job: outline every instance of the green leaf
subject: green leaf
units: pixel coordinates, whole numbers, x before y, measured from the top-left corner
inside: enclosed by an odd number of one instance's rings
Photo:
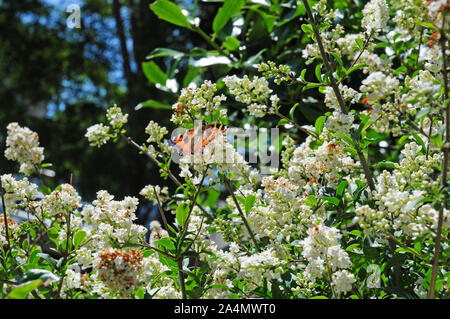
[[[324,197],[318,197],[321,199],[325,201],[325,202],[329,202],[336,206],[338,206],[340,204],[340,200],[338,198],[334,197],[322,196]]]
[[[182,27],[191,28],[191,24],[189,23],[188,19],[182,12],[181,8],[174,3],[170,1],[166,0],[158,0],[150,5],[151,10],[161,19],[171,23]]]
[[[420,109],[420,111],[415,115],[415,119],[416,121],[421,119],[427,115],[431,110],[431,107],[427,107]]]
[[[163,86],[165,86],[166,85],[167,77],[165,73],[161,70],[155,62],[151,61],[147,62],[143,62],[142,65],[143,71],[145,75],[150,82],[154,84],[159,84]]]
[[[307,69],[303,69],[301,72],[300,76],[303,81],[307,81],[305,79],[305,76]]]
[[[302,24],[301,27],[302,30],[307,34],[311,33],[312,35],[313,31],[312,26],[309,24]]]
[[[355,71],[359,69],[361,69],[367,65],[365,64],[358,64],[352,67],[348,70],[347,69],[346,75],[348,75]]]
[[[52,282],[53,281],[59,281],[60,277],[54,274],[50,271],[45,269],[30,269],[26,271],[22,277],[22,282],[28,282],[33,280],[40,279],[45,282],[46,280],[50,278]]]
[[[356,244],[353,244],[347,247],[345,250],[349,252],[354,252],[354,250],[360,246],[358,243],[354,243]]]
[[[381,161],[383,162],[379,162],[376,167],[378,168],[376,169],[382,169],[386,168],[395,169],[395,163],[390,161]]]
[[[442,141],[443,143],[443,138],[442,134],[438,134],[431,136],[430,140],[438,147],[441,148],[443,144]]]
[[[172,108],[172,106],[167,104],[161,103],[157,101],[153,100],[147,100],[147,101],[139,103],[135,108],[135,110],[138,110],[144,108],[162,109],[166,109],[171,110]]]
[[[364,44],[362,39],[360,38],[356,38],[355,41],[357,44],[360,50],[363,51],[364,47]]]
[[[320,83],[310,83],[306,85],[305,85],[302,90],[303,91],[305,91],[309,89],[319,87],[323,85]]]
[[[422,152],[424,153],[426,152],[426,148],[425,144],[422,139],[418,134],[414,133],[412,134],[418,144],[422,146]]]
[[[183,203],[177,207],[176,214],[176,219],[178,223],[181,227],[184,227],[184,224],[186,220],[189,210],[187,205],[184,203]]]
[[[322,82],[322,78],[321,69],[322,63],[321,65],[320,63],[316,65],[315,70],[315,75],[318,81],[321,82]]]
[[[236,38],[232,36],[228,36],[227,35],[226,40],[223,44],[225,48],[231,51],[233,51],[239,48],[240,44],[239,40]]]
[[[418,19],[416,19],[415,22],[416,24],[433,30],[438,31],[439,31],[439,28],[433,24],[431,23],[422,21]]]
[[[159,57],[169,57],[169,56],[175,59],[179,59],[183,57],[185,54],[182,52],[167,48],[157,48],[153,50],[146,58],[148,60]]]
[[[341,58],[340,56],[339,58],[339,55],[333,52],[330,52],[330,53],[336,60],[339,64],[341,66],[343,66],[343,62]]]
[[[253,195],[251,194],[246,197],[244,206],[245,208],[246,214],[248,215],[252,208],[256,199],[257,198]]]
[[[239,12],[244,5],[246,1],[244,0],[225,0],[223,5],[218,11],[218,12],[213,21],[213,31],[216,33],[220,31],[227,23],[231,17],[232,17]]]
[[[345,180],[341,182],[338,186],[336,190],[336,196],[340,198],[343,194],[345,190],[348,185],[348,181],[345,181]]]
[[[52,227],[54,228],[50,228],[47,230],[47,234],[50,240],[57,245],[59,244],[59,232],[56,228]]]
[[[175,250],[175,246],[173,242],[173,241],[166,237],[167,238],[162,238],[156,241],[156,244],[163,247],[168,249],[169,250]]]
[[[289,114],[291,119],[294,120],[294,116],[295,110],[300,103],[296,103],[290,110]]]
[[[44,283],[43,282],[42,280],[38,279],[38,280],[33,281],[16,287],[8,294],[6,298],[9,299],[25,299],[31,291],[32,291]]]
[[[357,157],[357,152],[355,148],[351,147],[343,147],[343,150],[350,153],[351,155],[355,157],[356,155]]]
[[[324,125],[326,121],[327,117],[325,116],[321,116],[317,118],[315,122],[315,130],[317,135],[320,136],[321,132],[322,133]]]
[[[86,237],[87,235],[86,231],[82,230],[81,230],[77,232],[76,232],[73,239],[74,247],[75,249],[79,247],[82,243]]]
[[[284,119],[280,119],[277,124],[277,127],[284,125],[289,125],[290,123],[288,120]]]
[[[335,133],[333,134],[345,141],[348,145],[353,146],[354,146],[354,144],[351,138],[343,134],[337,133]]]
[[[48,195],[51,193],[51,189],[48,186],[44,185],[40,185],[38,188],[39,191],[44,195]]]
[[[184,87],[188,87],[190,83],[194,82],[199,73],[199,69],[190,65],[189,66],[188,71],[186,75],[183,80],[183,85]]]

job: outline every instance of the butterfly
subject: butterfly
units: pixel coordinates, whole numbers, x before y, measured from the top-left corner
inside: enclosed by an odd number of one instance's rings
[[[209,124],[211,125],[206,125],[198,126],[194,128],[187,130],[182,134],[178,135],[175,139],[169,141],[169,145],[176,147],[181,155],[186,154],[191,154],[201,150],[218,136],[226,131],[227,127],[223,125]]]

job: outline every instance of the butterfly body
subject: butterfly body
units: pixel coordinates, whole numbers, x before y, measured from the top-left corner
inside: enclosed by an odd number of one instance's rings
[[[169,145],[173,146],[178,149],[179,153],[182,155],[187,154],[191,154],[197,152],[201,150],[218,136],[226,131],[226,127],[221,124],[219,125],[206,125],[198,126],[194,128],[187,130],[182,134],[178,135],[174,140],[169,141]]]

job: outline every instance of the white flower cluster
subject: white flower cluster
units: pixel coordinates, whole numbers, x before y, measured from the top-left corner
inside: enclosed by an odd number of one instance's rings
[[[110,129],[116,133],[121,130],[128,120],[128,114],[123,114],[121,108],[116,105],[108,109],[106,115],[110,125],[105,125],[101,123],[95,124],[87,128],[85,135],[89,142],[91,146],[100,147],[107,143],[114,135],[110,133]]]
[[[112,129],[115,130],[120,129],[127,123],[128,119],[128,114],[123,114],[121,108],[116,105],[114,105],[114,106],[108,109],[107,112],[106,116]]]
[[[118,249],[105,248],[95,255],[93,266],[97,271],[97,277],[112,291],[122,297],[131,297],[135,289],[138,285],[140,281],[140,275],[143,269],[142,260],[142,252],[138,250],[134,250],[126,251]]]
[[[338,229],[321,225],[315,225],[308,230],[308,237],[302,241],[303,250],[301,255],[309,262],[304,272],[313,280],[318,277],[322,277],[325,271],[333,272],[332,286],[336,287],[336,291],[346,293],[352,289],[352,284],[356,281],[353,274],[347,271],[340,270],[345,269],[351,265],[351,261],[347,253],[340,247],[339,240],[341,236]]]
[[[40,165],[44,159],[44,153],[43,155],[44,148],[39,146],[39,138],[38,134],[27,127],[21,127],[18,123],[14,122],[7,125],[7,132],[5,157],[10,160],[17,161],[20,165],[20,172],[26,175],[29,175],[40,170]]]
[[[145,133],[149,135],[149,138],[147,139],[147,143],[153,143],[160,144],[164,137],[168,132],[167,128],[166,127],[162,127],[157,123],[152,120],[151,120],[145,129]]]
[[[219,110],[221,119],[226,115],[226,109],[220,109],[222,102],[226,100],[226,96],[222,95],[215,95],[217,88],[216,84],[206,79],[201,86],[197,88],[185,88],[182,90],[178,100],[172,107],[173,113],[171,120],[174,124],[180,125],[186,122],[191,122],[194,120],[202,120],[202,111],[205,110],[211,116]]]
[[[77,192],[72,185],[68,184],[62,184],[59,189],[55,190],[45,198],[42,202],[42,207],[43,211],[51,216],[54,216],[60,219],[62,219],[68,215],[79,209],[81,198]]]
[[[156,196],[157,195],[159,198],[161,202],[165,202],[168,198],[169,195],[167,186],[165,186],[161,189],[162,188],[158,185],[152,186],[154,185],[146,185],[140,192],[139,194],[147,199],[147,200],[152,201],[154,205],[158,204],[158,202]]]
[[[280,278],[280,274],[282,270],[283,261],[278,258],[274,250],[270,248],[254,254],[248,255],[242,251],[237,244],[231,243],[228,251],[219,250],[213,246],[209,248],[215,253],[216,257],[208,259],[208,263],[212,270],[213,285],[220,284],[232,288],[233,286],[232,280],[236,278],[246,283],[250,294],[252,290],[258,288],[263,280],[266,280],[270,290],[272,280],[276,280]],[[225,298],[229,297],[230,293],[223,289],[210,288],[205,297],[208,298]]]
[[[337,133],[341,134],[348,135],[352,126],[354,122],[354,117],[353,113],[345,114],[339,111],[335,111],[329,116],[328,116],[326,121],[324,125],[324,129],[320,135],[326,139],[333,139],[333,133]]]
[[[1,176],[1,183],[5,193],[4,194],[5,205],[9,208],[6,210],[7,214],[15,213],[17,209],[27,209],[30,204],[39,197],[40,192],[38,191],[38,187],[35,183],[30,183],[26,177],[20,180],[16,180],[11,174],[5,174]]]
[[[406,105],[406,109],[408,113],[414,116],[419,111],[423,108],[424,105],[430,104],[429,101],[434,97],[438,98],[439,92],[439,85],[434,84],[436,80],[434,75],[430,71],[426,70],[421,70],[412,78],[406,76],[405,83],[409,88],[408,92],[402,95],[401,99]]]
[[[425,5],[427,9],[427,12],[432,21],[438,22],[442,21],[441,17],[442,13],[446,10],[448,11],[448,9],[450,6],[447,0],[429,0],[431,1],[427,1]]]
[[[325,185],[336,185],[340,180],[339,176],[342,174],[348,175],[355,168],[356,164],[352,158],[344,151],[340,145],[333,141],[330,142],[326,141],[315,150],[310,147],[310,145],[312,138],[308,137],[294,152],[288,172],[291,181],[301,186],[312,180],[317,181],[322,178],[325,180]]]
[[[213,183],[217,177],[213,168],[217,169],[221,173],[233,173],[233,178],[239,181],[246,182],[248,178],[248,172],[251,170],[248,164],[240,153],[236,151],[234,147],[226,141],[226,135],[222,134],[219,134],[201,150],[192,154],[185,154],[180,159],[181,177],[193,177],[193,172],[199,173],[193,180],[196,184],[200,183],[201,178],[207,166],[209,167],[206,173],[210,183]],[[193,171],[192,173],[190,169],[191,167]]]
[[[277,66],[273,61],[267,61],[267,63],[261,63],[257,65],[258,69],[258,71],[262,73],[265,78],[275,77],[274,82],[279,85],[283,82],[287,82],[291,81],[294,76],[289,66],[281,64]]]
[[[134,197],[126,197],[121,201],[117,201],[113,200],[114,196],[109,194],[106,190],[97,192],[97,199],[90,205],[83,206],[82,215],[85,223],[88,228],[89,244],[80,250],[87,250],[83,252],[77,251],[78,256],[89,256],[91,252],[103,247],[110,247],[112,243],[122,244],[129,243],[138,243],[144,240],[144,236],[147,231],[145,227],[132,222],[137,218],[135,214],[138,203],[138,199]],[[89,262],[89,258],[80,258],[88,262],[88,264],[83,266],[89,267]],[[79,259],[80,265],[85,263]]]
[[[357,92],[357,91],[342,84],[339,84],[339,89],[342,96],[345,102],[349,102],[351,104],[357,103],[361,98],[361,93]],[[331,108],[335,110],[341,110],[339,105],[335,94],[334,91],[331,86],[327,86],[324,91],[325,95],[325,102],[328,107]]]
[[[440,165],[441,157],[439,153],[427,156],[419,154],[421,147],[414,142],[410,142],[402,151],[403,159],[393,172],[383,171],[377,178],[376,190],[372,193],[377,208],[372,208],[367,205],[358,206],[355,211],[357,220],[366,233],[373,235],[391,233],[395,231],[401,231],[408,236],[414,239],[424,235],[430,235],[437,229],[438,217],[438,211],[429,204],[420,202],[425,198],[426,194],[439,187],[440,179],[434,179],[430,178],[435,167]],[[449,227],[449,212],[445,209],[444,214],[445,223],[444,228]]]
[[[231,76],[226,76],[223,80],[225,84],[228,88],[231,94],[235,97],[236,101],[249,105],[247,108],[250,115],[257,117],[262,117],[269,113],[271,113],[275,111],[279,101],[278,97],[275,95],[271,95],[272,91],[269,87],[268,82],[265,77],[259,77],[255,76],[251,81],[246,74],[242,79],[235,75]],[[271,102],[271,106],[268,106],[268,102],[269,98]]]
[[[385,0],[372,0],[366,4],[362,12],[363,18],[361,24],[369,33],[378,31],[384,29],[386,25],[389,18],[389,14],[387,5]]]
[[[106,126],[100,123],[101,124],[96,124],[89,127],[85,135],[87,138],[91,146],[100,147],[105,144],[107,143],[110,138],[109,131],[109,126]]]
[[[399,81],[395,78],[385,74],[382,72],[378,71],[370,74],[367,78],[363,80],[360,89],[361,92],[367,93],[368,103],[369,105],[374,104],[378,102],[383,99],[387,99],[396,92],[399,88]]]
[[[383,58],[372,52],[375,46],[373,43],[369,43],[365,51],[361,54],[360,50],[357,46],[356,39],[363,41],[366,40],[362,34],[346,34],[336,40],[336,50],[353,61],[359,56],[358,64],[364,64],[362,71],[366,74],[378,71],[385,72],[390,72],[392,63],[389,58]]]

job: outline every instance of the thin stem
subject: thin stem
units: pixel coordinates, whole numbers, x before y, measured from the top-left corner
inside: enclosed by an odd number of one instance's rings
[[[186,299],[185,281],[184,278],[182,270],[183,265],[182,264],[183,260],[180,256],[177,260],[178,270],[178,276],[180,284],[181,293],[182,295],[182,299]]]
[[[281,118],[286,120],[300,130],[308,135],[309,135],[320,141],[320,138],[314,133],[304,128],[294,121],[293,120],[278,112],[273,113]]]
[[[196,201],[198,196],[200,192],[209,168],[209,164],[207,164],[201,180],[199,185],[194,196],[192,200],[192,205],[191,203],[190,208],[184,224],[183,234],[181,238],[182,238],[181,241],[183,242],[185,238],[186,233],[189,225],[191,214],[193,210],[193,208],[196,204]],[[180,248],[182,245],[181,243]]]
[[[169,232],[168,225],[165,215],[164,211],[163,211],[159,197],[158,193],[157,195],[156,187],[154,185],[153,187],[154,193],[157,200],[158,206],[159,211],[162,219],[163,221],[164,226],[167,232],[168,230]]]
[[[443,155],[442,174],[442,183],[445,193],[444,204],[439,212],[437,230],[432,268],[429,291],[427,297],[430,299],[434,299],[437,274],[439,264],[440,248],[442,233],[444,209],[448,209],[448,198],[447,191],[448,183],[447,181],[448,169],[450,134],[450,105],[447,105],[445,109],[445,141],[443,149],[444,157]],[[442,70],[444,81],[444,103],[448,100],[449,96],[448,87],[446,44],[447,41],[445,29],[446,25],[446,17],[445,10],[442,14],[443,21],[440,36],[440,41],[443,59]]]
[[[352,63],[349,68],[350,69],[357,63],[364,52],[367,48],[367,47],[370,42],[371,38],[373,34],[373,29],[366,39],[362,49],[356,58]]]
[[[433,123],[433,116],[429,116],[430,121],[430,125],[429,129],[427,145],[426,154],[426,159],[428,159],[429,154],[431,146],[431,138]]]
[[[317,29],[313,15],[310,8],[307,0],[302,0],[305,6],[308,16],[311,21],[312,26],[321,55],[326,69],[329,75],[330,85],[334,92],[340,108],[341,112],[345,114],[348,114],[344,101],[341,94],[337,83],[333,75],[333,72],[328,60],[327,54],[325,51],[322,41],[322,39]],[[374,181],[365,157],[360,148],[358,140],[356,140],[352,135],[352,139],[355,145],[356,150],[366,178],[371,191],[375,191],[375,186]]]
[[[199,27],[197,26],[193,26],[193,30],[199,34],[215,49],[223,55],[226,56],[230,57],[233,62],[235,62],[238,60],[231,54],[226,54],[222,48],[209,36]]]
[[[119,133],[120,136],[130,144],[144,154],[150,159],[158,166],[160,165],[160,162],[147,151],[133,140],[129,137],[128,137],[121,133]],[[169,177],[178,187],[182,187],[182,185],[180,181],[172,174],[170,170],[166,170]]]
[[[159,166],[161,162],[154,158],[151,154],[129,137],[128,137],[121,133],[119,133],[119,136],[123,138],[126,141],[137,149],[144,154],[158,166]],[[167,169],[166,172],[169,177],[177,186],[182,188],[184,190],[185,188],[181,182],[175,177],[169,169]],[[196,203],[197,206],[202,212],[205,216],[209,216],[205,209],[200,205],[201,204]]]
[[[258,251],[260,249],[255,237],[241,208],[233,191],[230,181],[227,177],[224,177],[224,181],[227,188],[230,194],[231,195],[236,206],[247,230],[249,233],[251,238],[254,243]]]

